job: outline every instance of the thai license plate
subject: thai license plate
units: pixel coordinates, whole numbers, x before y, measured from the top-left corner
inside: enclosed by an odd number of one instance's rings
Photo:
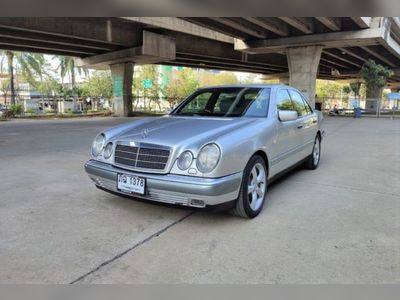
[[[134,193],[143,195],[145,194],[145,190],[146,182],[145,178],[134,176],[123,174],[118,174],[117,179],[117,189],[122,191],[125,192]]]

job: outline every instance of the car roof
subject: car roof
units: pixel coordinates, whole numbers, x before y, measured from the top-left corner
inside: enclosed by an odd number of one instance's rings
[[[286,87],[286,88],[290,87],[290,86],[283,84],[231,84],[229,85],[221,85],[207,86],[199,88],[200,89],[223,88],[269,88]]]

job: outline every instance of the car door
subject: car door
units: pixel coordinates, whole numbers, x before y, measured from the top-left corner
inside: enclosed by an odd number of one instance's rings
[[[298,91],[292,89],[288,90],[296,110],[298,113],[298,118],[299,122],[298,127],[298,134],[300,141],[299,147],[297,152],[298,160],[301,160],[308,156],[312,151],[314,140],[316,135],[317,121],[317,116],[313,112],[309,105]]]
[[[296,152],[301,140],[298,135],[300,120],[286,121],[280,121],[277,112],[277,119],[278,117],[277,126],[276,137],[274,141],[274,147],[273,156],[271,160],[271,163],[274,173],[278,173],[286,169],[298,161],[298,157]],[[290,110],[294,112],[295,108],[287,89],[279,89],[276,94],[276,108],[278,113],[281,110]]]

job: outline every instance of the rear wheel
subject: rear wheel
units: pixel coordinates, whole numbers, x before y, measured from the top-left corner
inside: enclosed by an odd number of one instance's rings
[[[318,134],[315,139],[312,153],[311,153],[306,162],[305,165],[306,168],[309,169],[313,170],[317,168],[319,164],[321,151],[321,144],[320,137]]]
[[[267,170],[264,159],[260,155],[256,155],[251,158],[246,167],[244,171],[239,196],[236,202],[236,205],[232,212],[237,216],[247,218],[253,218],[257,216],[262,209],[265,199],[267,188]]]

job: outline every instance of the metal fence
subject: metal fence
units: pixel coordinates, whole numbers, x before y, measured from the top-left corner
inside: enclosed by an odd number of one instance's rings
[[[354,116],[357,108],[361,109],[361,114],[374,117],[389,117],[400,116],[400,100],[393,101],[385,99],[367,99],[345,98],[316,98],[316,107],[321,110],[324,114],[333,115]]]

